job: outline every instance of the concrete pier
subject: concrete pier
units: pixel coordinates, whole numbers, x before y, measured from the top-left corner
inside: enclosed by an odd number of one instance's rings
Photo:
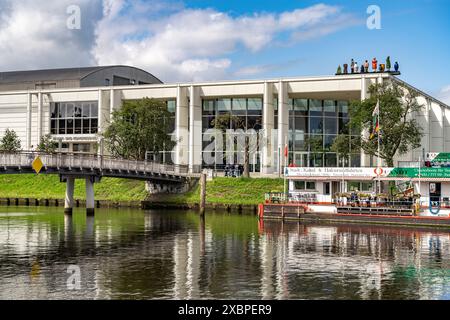
[[[74,202],[74,185],[75,179],[72,177],[67,177],[66,180],[66,187],[65,202],[64,213],[69,215],[72,214],[73,210]]]
[[[87,177],[86,180],[86,211],[87,215],[94,215],[95,211],[95,207],[94,190],[94,179],[91,177]]]

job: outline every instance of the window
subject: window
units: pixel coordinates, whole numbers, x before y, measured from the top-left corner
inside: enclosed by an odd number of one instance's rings
[[[350,181],[349,181],[348,184],[348,190],[351,191],[373,191],[373,183],[371,182]]]
[[[305,190],[305,181],[294,181],[294,188],[297,190]]]
[[[90,134],[94,134],[98,132],[98,102],[60,102],[51,104],[50,111],[51,109],[50,115],[51,117],[50,122],[51,128],[50,132],[53,134],[68,135]]]
[[[310,120],[310,133],[313,134],[319,134],[323,133],[323,121],[322,117],[311,117]]]
[[[203,100],[203,115],[215,115],[215,101],[213,100]]]
[[[307,181],[306,184],[306,190],[314,190],[316,189],[316,185],[314,181]]]
[[[91,151],[91,147],[90,144],[73,144],[73,152],[85,153],[89,153]]]
[[[314,181],[303,181],[295,180],[294,182],[294,186],[295,190],[311,190],[311,191],[316,189],[316,185]]]
[[[218,111],[223,113],[224,112],[232,111],[231,110],[231,99],[218,99],[217,101]]]
[[[302,115],[306,116],[307,115],[308,107],[308,100],[306,99],[294,99],[294,110],[296,115]]]
[[[322,100],[319,100],[311,99],[309,103],[310,116],[317,116],[321,117],[322,115]]]
[[[325,116],[332,117],[336,117],[336,105],[334,100],[325,100],[324,103],[324,110]]]

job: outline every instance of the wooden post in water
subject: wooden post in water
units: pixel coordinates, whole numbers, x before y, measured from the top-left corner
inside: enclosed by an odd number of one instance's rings
[[[202,173],[200,179],[200,188],[201,186],[200,195],[200,215],[204,215],[205,214],[206,196],[206,174],[204,173]]]

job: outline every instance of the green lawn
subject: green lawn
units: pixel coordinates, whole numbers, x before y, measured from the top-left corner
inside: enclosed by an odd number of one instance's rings
[[[64,199],[65,195],[65,183],[60,183],[58,175],[40,175],[24,174],[22,175],[0,175],[0,198],[15,197],[19,198]],[[121,179],[109,178],[103,178],[100,183],[95,183],[95,196],[96,200],[124,201],[135,201],[144,200],[147,195],[145,188],[145,183],[142,181]],[[83,179],[77,179],[75,187],[75,199],[85,199],[85,183]]]
[[[261,203],[264,201],[264,194],[267,192],[283,192],[283,179],[256,178],[252,179],[236,178],[216,178],[212,181],[208,181],[207,186],[207,203],[226,204],[234,204],[253,205]],[[154,196],[154,200],[159,202],[182,203],[193,204],[199,202],[200,192],[200,187],[198,186],[191,191],[192,192],[180,195],[162,195]]]
[[[257,179],[229,178],[217,178],[212,181],[208,181],[207,186],[207,202],[221,204],[243,204],[251,205],[260,203],[264,201],[264,193],[272,191],[282,192],[283,188],[283,179],[269,179],[263,178]],[[15,197],[19,198],[60,199],[64,199],[65,193],[65,184],[59,182],[59,176],[55,175],[33,175],[0,175],[0,198],[10,198]],[[148,195],[145,189],[144,181],[110,178],[103,178],[100,183],[95,183],[95,200],[125,201],[140,201],[145,200]],[[200,190],[198,184],[193,190],[185,194],[178,195],[164,194],[155,195],[150,199],[159,202],[165,202],[181,204],[193,204],[199,202]],[[75,199],[85,199],[85,185],[84,180],[77,178],[75,188]]]

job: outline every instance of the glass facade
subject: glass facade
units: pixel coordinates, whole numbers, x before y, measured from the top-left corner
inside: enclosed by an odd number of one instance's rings
[[[64,102],[52,103],[50,107],[50,129],[51,134],[66,135],[97,134],[98,130],[98,101],[93,101],[91,102]]]
[[[218,169],[223,169],[228,164],[235,164],[242,163],[238,160],[244,157],[242,150],[236,147],[236,143],[230,144],[227,150],[226,137],[223,135],[223,153],[212,151],[208,146],[215,143],[215,137],[205,137],[205,132],[209,129],[213,129],[217,128],[223,131],[228,130],[254,130],[257,134],[262,128],[262,113],[263,103],[261,98],[223,98],[219,99],[210,99],[202,101],[202,119],[203,147],[203,166]],[[250,157],[251,171],[259,171],[260,164],[259,153],[257,150],[250,150]],[[206,163],[204,158],[215,159],[215,164]],[[257,145],[259,137],[255,134],[251,139],[256,139]],[[217,119],[221,119],[219,124],[214,121]]]
[[[337,154],[331,151],[331,147],[338,134],[349,134],[347,127],[349,121],[348,106],[348,101],[323,100],[311,99],[289,99],[289,163],[294,163],[298,166],[307,167],[331,167],[342,166],[342,161]],[[356,167],[360,165],[360,154],[359,150],[353,150],[349,159],[344,159],[344,165]],[[350,145],[350,135],[349,137],[349,147]]]

